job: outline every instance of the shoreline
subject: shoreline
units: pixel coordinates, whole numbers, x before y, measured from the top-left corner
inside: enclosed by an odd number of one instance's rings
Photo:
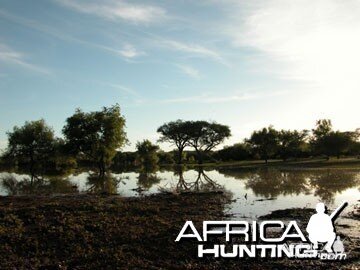
[[[267,164],[262,160],[253,160],[235,161],[212,163],[194,164],[172,165],[163,165],[160,167],[166,169],[170,168],[175,167],[191,169],[196,168],[200,168],[207,169],[209,168],[218,169],[216,168],[225,169],[231,168],[236,169],[260,169],[264,168],[285,169],[299,169],[303,170],[310,169],[335,169],[356,170],[360,169],[360,158],[339,158],[341,159],[332,158],[329,160],[321,158],[308,158],[306,159],[302,159],[285,161],[281,160],[269,160]]]

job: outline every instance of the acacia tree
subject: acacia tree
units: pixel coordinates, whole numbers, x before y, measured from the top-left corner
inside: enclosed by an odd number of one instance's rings
[[[189,138],[188,145],[192,146],[195,150],[197,154],[199,164],[202,164],[203,160],[203,153],[208,152],[223,142],[227,138],[231,136],[231,132],[229,127],[225,125],[219,124],[215,122],[210,123],[206,121],[189,121],[187,127],[188,127],[187,132]]]
[[[97,165],[101,176],[105,175],[106,170],[116,153],[116,150],[127,144],[127,139],[125,129],[125,119],[120,112],[120,106],[117,104],[111,107],[105,107],[100,111],[85,113],[79,109],[70,117],[66,119],[66,124],[63,129],[63,133],[65,137],[66,144],[72,153],[79,157],[89,160]]]
[[[12,132],[7,132],[8,140],[8,146],[4,156],[11,159],[20,164],[28,165],[32,183],[38,172],[38,169],[44,166],[54,150],[55,141],[56,142],[52,128],[47,125],[43,119],[42,120],[26,122],[22,127],[15,126]]]
[[[261,156],[265,161],[265,163],[267,163],[269,158],[277,152],[279,144],[278,135],[278,131],[277,131],[271,126],[267,127],[269,128],[264,128],[260,130],[256,131],[253,132],[251,136],[247,141],[250,145],[253,151]]]
[[[179,120],[166,123],[161,126],[156,131],[162,135],[158,141],[161,142],[167,142],[173,144],[177,147],[178,151],[178,164],[182,164],[182,157],[184,148],[187,146],[189,140],[189,136],[187,132],[189,123],[188,121]]]

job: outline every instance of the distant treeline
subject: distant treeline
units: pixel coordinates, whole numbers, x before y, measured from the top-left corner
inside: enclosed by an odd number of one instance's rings
[[[253,132],[250,137],[243,140],[243,142],[237,143],[231,146],[226,146],[221,149],[214,151],[206,150],[205,144],[211,142],[211,139],[202,137],[194,137],[190,136],[186,127],[189,123],[179,120],[167,123],[157,130],[162,136],[159,141],[166,141],[175,144],[178,149],[169,152],[157,151],[158,162],[161,164],[168,164],[181,163],[192,164],[206,162],[221,162],[251,160],[263,160],[266,162],[270,159],[281,159],[285,161],[291,159],[315,157],[323,157],[328,159],[332,156],[339,158],[342,156],[360,156],[360,129],[344,132],[334,130],[330,120],[324,119],[317,121],[314,129],[310,130],[277,130],[271,126]],[[127,165],[136,164],[137,152],[118,152],[114,159],[114,163],[120,166]],[[225,136],[215,136],[222,142]],[[197,142],[194,147],[193,141]],[[163,131],[166,126],[166,132]]]
[[[53,129],[46,124],[44,120],[26,122],[22,127],[15,126],[12,131],[8,132],[8,146],[1,158],[2,165],[21,167],[34,178],[38,175],[50,170],[60,171],[79,166],[91,166],[97,169],[100,175],[104,175],[107,169],[111,167],[136,167],[146,170],[152,170],[156,165],[170,164],[237,161],[262,159],[266,162],[270,159],[292,159],[316,156],[323,156],[327,158],[331,156],[360,156],[359,130],[342,132],[334,130],[330,120],[318,120],[314,129],[310,130],[277,130],[271,126],[253,132],[250,137],[236,144],[218,150],[214,150],[232,135],[229,127],[215,122],[177,120],[163,124],[157,130],[160,136],[158,142],[167,142],[174,146],[175,150],[168,152],[162,151],[158,145],[152,143],[148,140],[136,142],[136,152],[122,152],[121,148],[128,143],[125,128],[125,118],[121,115],[119,104],[111,107],[105,107],[101,110],[86,113],[79,109],[67,119],[62,131],[64,137],[60,138],[55,137]]]

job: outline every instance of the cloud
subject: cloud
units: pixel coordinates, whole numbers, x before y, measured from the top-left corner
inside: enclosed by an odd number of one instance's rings
[[[231,37],[232,44],[240,48],[249,47],[254,49],[263,54],[261,57],[270,72],[277,73],[281,78],[311,82],[314,86],[327,92],[339,92],[339,87],[348,91],[354,91],[360,84],[360,78],[357,73],[360,68],[360,13],[360,1],[350,0],[345,2],[341,0],[295,0],[291,1],[281,0],[269,0],[267,1],[255,1],[240,10],[240,5],[233,9],[231,19],[224,31]],[[234,19],[237,12],[242,14],[241,19]]]
[[[113,88],[115,88],[125,92],[135,97],[140,97],[140,94],[136,91],[133,89],[123,85],[111,83],[103,83]]]
[[[119,52],[123,57],[128,58],[132,58],[137,57],[144,54],[144,52],[138,51],[133,45],[129,44],[125,44],[121,50],[119,50]]]
[[[71,0],[55,0],[59,3],[64,6],[72,9],[82,13],[91,14],[109,20],[121,20],[130,22],[135,23],[151,23],[163,19],[166,15],[166,11],[162,8],[157,6],[151,5],[140,5],[126,2],[122,1],[93,1]]]
[[[124,44],[122,49],[117,48],[92,42],[69,35],[59,31],[56,29],[40,23],[36,21],[20,17],[17,16],[0,9],[0,16],[1,16],[11,21],[26,27],[33,29],[42,33],[47,34],[55,38],[68,42],[76,43],[95,48],[120,56],[124,58],[129,59],[137,57],[145,54],[145,52],[137,50],[133,45],[129,44]]]
[[[241,94],[223,95],[219,96],[208,94],[204,94],[195,96],[179,97],[177,98],[160,100],[160,103],[164,104],[183,103],[199,103],[212,104],[221,103],[236,102],[266,98],[283,95],[288,94],[288,91],[276,91],[269,93],[262,92],[254,93],[245,93]]]
[[[219,62],[224,63],[225,63],[224,59],[222,58],[218,52],[197,44],[190,44],[168,39],[160,39],[159,41],[160,45],[164,46],[169,49],[182,52],[189,53],[194,55],[203,57],[210,58]]]
[[[4,44],[0,44],[0,61],[20,67],[31,71],[49,75],[52,73],[47,69],[33,64],[26,61],[24,56],[23,53],[14,50]]]
[[[187,65],[177,64],[175,65],[185,74],[192,78],[197,79],[201,78],[201,76],[199,70],[196,69],[192,67]]]

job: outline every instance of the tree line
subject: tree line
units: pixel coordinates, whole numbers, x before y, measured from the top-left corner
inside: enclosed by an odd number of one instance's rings
[[[30,175],[32,180],[47,170],[55,170],[60,171],[70,167],[81,166],[88,166],[96,167],[101,177],[112,166],[133,166],[140,167],[145,170],[150,170],[159,164],[174,164],[231,161],[258,159],[263,159],[266,163],[270,159],[279,158],[286,160],[292,158],[301,158],[315,156],[321,156],[325,157],[347,155],[360,155],[359,130],[343,132],[334,130],[331,121],[326,119],[318,120],[314,129],[310,130],[276,130],[272,125],[253,132],[250,137],[239,143],[216,150],[214,150],[232,135],[229,126],[214,122],[202,121],[190,121],[178,120],[165,123],[156,130],[160,136],[158,142],[167,142],[174,146],[176,150],[168,152],[162,151],[158,145],[152,143],[148,140],[141,141],[136,143],[136,152],[122,152],[121,148],[128,143],[125,127],[126,120],[120,111],[120,106],[117,104],[110,107],[103,107],[100,111],[87,112],[77,109],[72,116],[68,117],[62,131],[62,138],[56,137],[52,128],[48,126],[44,120],[29,121],[20,127],[15,126],[12,131],[8,132],[8,146],[1,158],[2,163],[25,167]]]
[[[331,120],[326,119],[322,119],[317,121],[314,129],[310,130],[277,130],[272,126],[266,127],[252,132],[251,136],[243,142],[229,147],[225,147],[216,154],[217,159],[224,160],[264,159],[266,163],[270,159],[283,159],[284,161],[291,158],[305,158],[317,156],[323,156],[328,159],[332,156],[339,158],[343,155],[346,156],[360,156],[360,144],[359,140],[360,134],[360,129],[353,131],[342,132],[333,130]]]

